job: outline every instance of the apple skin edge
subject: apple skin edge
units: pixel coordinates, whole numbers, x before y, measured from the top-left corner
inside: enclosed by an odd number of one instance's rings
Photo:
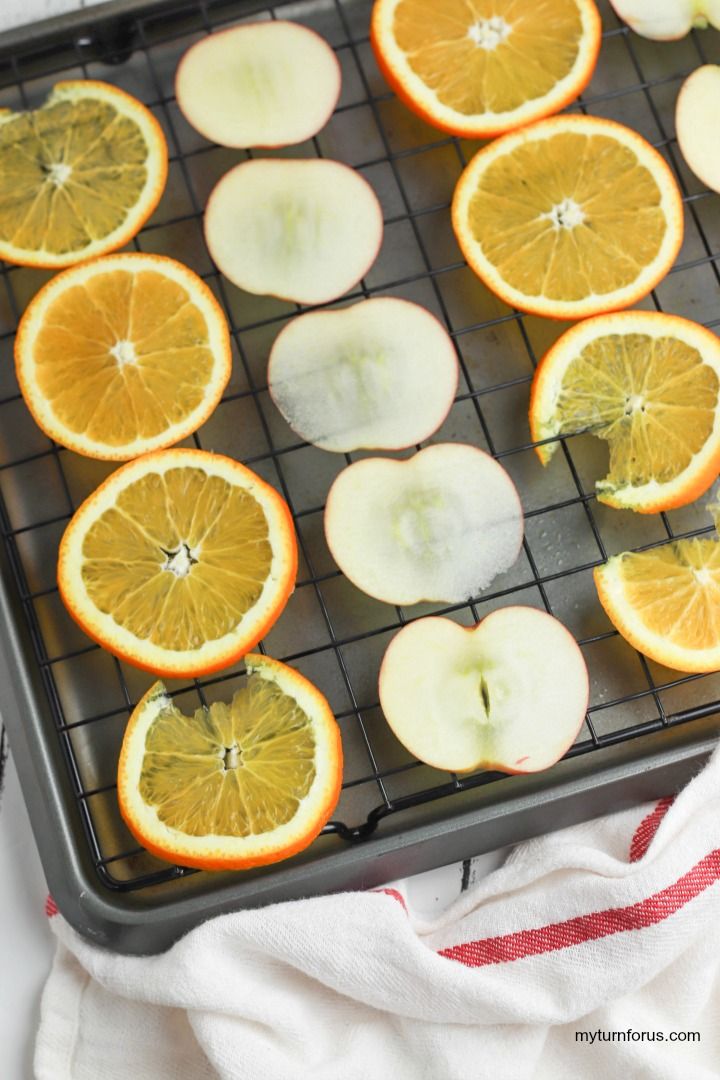
[[[579,715],[577,725],[573,732],[571,737],[562,748],[554,763],[560,760],[573,744],[584,723],[589,703],[590,691],[589,673],[580,649],[574,637],[563,623],[557,618],[546,613],[541,613],[554,620],[567,637],[569,647],[574,651],[579,654],[583,661],[584,681],[582,707],[578,709]],[[512,775],[527,775],[542,771],[549,766],[538,769],[516,769],[495,763],[490,762],[484,767],[490,770],[502,771]],[[498,609],[487,616],[481,622],[486,622],[502,611],[512,610],[516,608],[522,609],[522,605],[511,605],[507,608]],[[470,632],[482,623],[478,623],[475,627],[467,628]]]
[[[720,29],[720,0],[611,0],[612,6],[617,16],[626,23],[635,33],[647,39],[662,42],[675,41],[685,37],[692,28],[703,29],[709,25]]]
[[[359,450],[374,450],[395,451],[404,450],[430,439],[446,420],[457,394],[460,374],[460,367],[452,340],[440,319],[422,305],[397,297],[383,295],[358,301],[345,308],[306,312],[289,321],[276,338],[270,350],[267,372],[268,391],[271,399],[293,431],[302,439],[330,452],[344,453]],[[397,314],[397,322],[415,310],[421,311],[423,317],[434,323],[447,338],[448,347],[447,354],[448,364],[454,374],[448,382],[445,405],[438,412],[437,422],[414,432],[412,438],[397,439],[392,443],[359,443],[339,449],[315,441],[293,421],[286,411],[278,395],[275,376],[275,370],[286,338],[295,332],[299,323],[304,322],[307,327],[313,324],[319,335],[324,321],[328,319],[337,320],[345,317],[354,310],[369,313],[368,308],[378,304],[391,305]]]
[[[450,451],[454,454],[469,451],[492,463],[492,467],[500,469],[508,482],[505,494],[515,510],[519,527],[512,549],[512,557],[502,569],[507,569],[514,564],[522,549],[524,530],[524,514],[519,494],[512,479],[503,467],[485,451],[478,447],[467,443],[432,443],[410,457],[398,459],[371,457],[359,459],[344,468],[335,478],[327,495],[324,516],[324,534],[329,551],[347,579],[360,590],[382,602],[404,606],[420,603],[456,603],[472,594],[467,593],[462,596],[449,595],[429,588],[418,588],[407,594],[402,594],[385,589],[371,591],[363,580],[359,578],[356,567],[349,567],[339,551],[334,536],[334,525],[341,513],[338,509],[338,491],[342,482],[352,470],[367,470],[371,465],[389,470],[409,468],[424,454],[426,464],[429,456]],[[502,571],[498,568],[492,576]]]
[[[285,302],[303,304],[314,307],[333,302],[348,293],[362,280],[378,258],[384,238],[384,220],[382,208],[378,197],[372,185],[356,170],[342,162],[333,159],[299,158],[255,158],[241,162],[222,175],[210,193],[203,216],[203,236],[213,262],[221,274],[234,285],[256,295],[266,295]],[[291,295],[281,289],[270,289],[263,291],[251,288],[247,282],[238,282],[231,277],[227,269],[219,265],[213,253],[214,246],[212,238],[212,210],[221,185],[233,174],[255,164],[268,161],[280,164],[286,164],[291,167],[321,161],[336,168],[341,176],[341,170],[363,179],[374,199],[373,215],[374,221],[368,221],[368,229],[373,231],[373,243],[360,272],[339,291],[334,287],[310,298]]]
[[[295,145],[312,137],[325,127],[333,113],[339,99],[342,87],[342,71],[336,55],[324,38],[311,28],[286,20],[278,19],[266,24],[249,23],[245,26],[254,28],[258,25],[269,26],[273,28],[292,27],[315,39],[327,48],[335,63],[335,83],[328,95],[328,101],[325,118],[315,130],[303,129],[282,141],[260,142],[253,144],[252,149],[273,150]],[[209,38],[203,37],[188,48],[179,61],[175,74],[174,85],[174,93],[178,107],[186,122],[205,138],[212,142],[216,142],[212,135],[203,130],[192,120],[186,107],[186,92],[183,88],[183,78],[188,60],[195,49],[205,45]],[[231,36],[242,31],[246,27],[236,25],[215,32],[212,36],[214,43],[226,35]],[[249,149],[243,144],[233,140],[219,144],[232,149]]]
[[[720,66],[713,64],[705,64],[693,71],[683,82],[677,98],[675,113],[676,132],[679,148],[688,167],[699,180],[712,191],[720,192],[720,148],[716,137],[707,138],[707,132],[712,132],[720,111]]]
[[[554,759],[536,768],[524,768],[519,765],[521,758],[510,764],[489,758],[476,760],[471,766],[450,770],[462,774],[467,774],[478,771],[496,771],[511,775],[529,775],[544,771],[557,763],[574,743],[586,717],[590,694],[589,673],[580,649],[573,635],[557,618],[537,609],[530,609],[522,605],[511,605],[491,612],[476,624],[468,627],[452,622],[459,630],[472,635],[482,626],[489,627],[500,614],[506,618],[509,613],[515,612],[524,614],[529,610],[552,621],[567,638],[567,646],[575,655],[580,657],[583,676],[582,694],[578,703],[578,714],[577,723],[559,747]],[[387,648],[380,667],[378,683],[381,704],[386,721],[398,740],[415,757],[413,750],[405,744],[388,717],[383,701],[383,682],[388,676],[388,669],[392,659],[393,645],[404,631],[400,630],[393,638]],[[441,616],[429,616],[407,624],[407,628],[422,623],[453,621]],[[423,762],[429,766],[447,771],[447,767],[422,758]]]

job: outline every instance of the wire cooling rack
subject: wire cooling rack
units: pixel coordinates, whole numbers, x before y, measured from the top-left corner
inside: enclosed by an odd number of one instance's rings
[[[483,786],[490,801],[501,777],[486,772],[461,777],[422,766],[395,741],[380,713],[377,697],[378,664],[392,635],[406,620],[433,611],[468,625],[508,602],[538,606],[562,619],[579,641],[591,673],[591,703],[582,732],[567,756],[595,755],[665,728],[695,723],[720,711],[720,676],[683,676],[646,660],[618,636],[599,607],[591,570],[613,553],[711,531],[712,521],[701,505],[647,518],[598,505],[592,484],[606,471],[607,449],[587,436],[562,439],[562,453],[543,471],[533,451],[526,419],[529,386],[536,362],[565,326],[514,312],[487,291],[465,266],[451,232],[448,211],[454,184],[477,145],[442,135],[416,118],[389,93],[374,64],[368,36],[370,0],[337,0],[279,5],[218,2],[140,4],[132,0],[115,19],[97,11],[0,50],[0,106],[36,107],[58,79],[91,78],[109,80],[145,101],[166,131],[170,152],[169,183],[159,208],[130,247],[180,258],[200,274],[216,292],[231,326],[235,353],[233,376],[221,406],[189,444],[231,454],[249,465],[284,494],[294,514],[301,556],[298,584],[286,612],[261,647],[297,667],[327,694],[342,729],[346,763],[343,791],[334,819],[326,828],[338,844],[367,840],[414,808],[446,805],[460,793]],[[343,96],[329,124],[314,140],[276,155],[333,157],[357,168],[375,188],[384,209],[385,237],[380,256],[360,287],[342,301],[391,294],[422,303],[442,319],[455,343],[463,374],[451,416],[432,441],[465,440],[486,449],[504,464],[517,484],[526,513],[526,536],[518,563],[470,604],[393,607],[363,596],[338,572],[323,541],[322,510],[329,484],[345,464],[364,454],[333,455],[299,442],[270,403],[265,380],[268,347],[298,307],[241,293],[218,274],[204,245],[200,220],[207,195],[221,175],[249,154],[209,145],[184,122],[173,97],[173,74],[180,55],[204,34],[244,18],[292,18],[321,32],[336,51],[343,73]],[[48,273],[6,266],[0,270],[0,518],[11,574],[25,613],[34,660],[53,719],[44,736],[58,741],[82,822],[81,837],[103,888],[129,894],[197,873],[160,862],[138,847],[119,818],[115,792],[116,761],[126,720],[150,679],[91,644],[64,612],[55,584],[57,545],[71,513],[112,468],[52,445],[31,421],[13,377],[12,340],[18,317]],[[715,328],[719,322],[720,201],[700,186],[683,166],[673,132],[674,101],[682,79],[700,63],[720,59],[720,34],[694,32],[680,42],[658,45],[632,35],[603,4],[604,38],[596,75],[576,109],[622,121],[639,131],[665,156],[681,184],[686,212],[686,240],[676,265],[643,306],[677,312]],[[187,710],[233,693],[241,666],[207,679],[170,685],[179,706]]]

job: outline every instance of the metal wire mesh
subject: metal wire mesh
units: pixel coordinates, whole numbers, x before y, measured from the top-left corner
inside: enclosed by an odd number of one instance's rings
[[[189,444],[235,455],[283,492],[295,517],[301,557],[298,586],[286,612],[261,647],[296,666],[325,691],[342,727],[346,764],[342,797],[328,831],[347,841],[364,840],[388,815],[499,779],[489,772],[460,777],[419,764],[395,741],[379,711],[376,682],[379,661],[392,633],[407,620],[433,611],[470,625],[508,600],[540,607],[562,619],[580,642],[591,673],[592,695],[586,723],[569,755],[584,754],[671,725],[720,711],[720,676],[683,676],[645,660],[615,633],[598,604],[591,571],[610,554],[710,531],[713,523],[701,505],[647,518],[606,508],[595,501],[594,480],[605,472],[607,451],[589,437],[562,437],[562,452],[544,472],[536,459],[526,420],[528,386],[538,357],[565,327],[515,312],[485,290],[465,266],[450,231],[448,209],[454,184],[476,146],[431,130],[396,101],[377,72],[368,41],[369,0],[326,0],[270,6],[205,0],[199,4],[178,4],[0,59],[0,105],[35,107],[58,78],[101,78],[121,86],[148,104],[168,134],[170,176],[163,202],[131,246],[180,258],[210,283],[228,316],[235,350],[233,377],[220,407]],[[270,343],[298,307],[242,293],[219,276],[201,239],[202,207],[215,181],[247,153],[210,146],[187,126],[174,101],[172,81],[177,59],[194,40],[242,17],[295,19],[321,32],[334,47],[343,70],[342,100],[326,128],[311,142],[280,153],[286,156],[328,156],[357,167],[375,189],[384,208],[385,238],[378,261],[349,299],[394,294],[422,303],[441,317],[455,343],[463,377],[449,420],[432,441],[457,440],[478,444],[503,462],[517,484],[526,513],[526,537],[517,564],[468,605],[392,607],[359,594],[333,565],[322,536],[322,509],[329,484],[342,467],[362,454],[330,455],[298,441],[268,401],[265,366]],[[137,846],[117,815],[114,774],[125,721],[149,680],[88,642],[63,610],[54,581],[58,540],[73,510],[112,468],[55,447],[34,425],[15,384],[11,359],[13,333],[22,308],[49,274],[5,265],[0,270],[0,520],[11,567],[26,615],[37,663],[83,819],[85,836],[100,878],[107,888],[133,891],[193,872],[158,862]],[[682,42],[661,46],[631,36],[604,4],[604,41],[596,76],[576,109],[617,119],[639,130],[664,154],[679,179],[686,208],[686,240],[676,266],[642,306],[675,311],[716,327],[720,214],[718,203],[683,167],[673,134],[673,105],[681,81],[718,43],[694,32]],[[207,679],[169,686],[180,706],[189,709],[230,693],[242,675],[241,666]]]

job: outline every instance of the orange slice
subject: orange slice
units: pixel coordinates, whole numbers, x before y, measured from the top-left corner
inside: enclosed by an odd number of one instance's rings
[[[720,670],[720,542],[715,538],[691,538],[666,544],[638,553],[626,552],[612,558],[593,572],[600,601],[611,621],[626,640],[646,656],[670,668],[685,672],[707,672]]]
[[[592,77],[601,42],[601,19],[592,0],[458,0],[376,0],[371,23],[371,40],[380,69],[391,87],[404,103],[432,125],[450,133],[471,138],[486,138],[501,134],[558,111],[579,95]]]
[[[320,832],[337,804],[342,777],[342,750],[340,732],[326,699],[308,680],[284,664],[259,654],[246,657],[247,681],[229,703],[217,702],[186,717],[173,703],[161,682],[151,687],[134,710],[126,729],[118,767],[118,796],[121,813],[133,835],[154,855],[183,865],[209,869],[244,869],[279,861],[305,849]]]
[[[17,375],[24,398],[37,423],[50,438],[75,451],[98,459],[123,460],[176,443],[199,428],[219,402],[231,372],[230,338],[226,322],[213,293],[197,275],[178,262],[155,254],[115,254],[68,269],[52,279],[33,299],[20,322],[15,348]]]
[[[71,615],[89,636],[127,662],[160,675],[183,677],[205,674],[232,664],[252,648],[276,620],[294,587],[298,552],[289,508],[277,492],[246,467],[229,458],[199,450],[175,448],[145,455],[113,472],[78,509],[66,529],[60,545],[58,572],[59,591]]]
[[[596,484],[598,500],[615,507],[653,513],[685,505],[709,489],[720,471],[720,341],[714,333],[689,320],[659,312],[627,311],[591,318],[567,330],[546,354],[536,372],[531,395],[530,424],[533,440],[540,441],[566,434],[587,432],[609,443],[610,473]],[[547,465],[557,448],[558,442],[545,442],[536,449],[542,463]]]
[[[505,302],[521,310],[558,319],[576,319],[629,306],[649,292],[660,281],[674,261],[683,237],[683,208],[679,189],[665,160],[638,133],[613,121],[584,115],[560,115],[505,136],[480,150],[465,169],[456,187],[452,210],[453,229],[470,268]]]
[[[167,146],[162,129],[150,111],[126,92],[103,82],[84,80],[57,83],[44,105],[31,112],[0,111],[0,258],[18,264],[52,268],[61,267],[123,247],[139,230],[158,204],[164,188],[167,174]]]

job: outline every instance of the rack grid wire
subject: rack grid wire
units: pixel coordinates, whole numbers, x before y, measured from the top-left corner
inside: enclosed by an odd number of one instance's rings
[[[193,267],[214,290],[229,320],[235,353],[233,377],[217,412],[187,444],[232,454],[257,471],[283,494],[293,511],[300,549],[299,583],[285,613],[260,647],[306,673],[327,694],[342,729],[346,763],[341,803],[325,831],[346,842],[365,840],[390,815],[501,779],[499,773],[447,774],[412,760],[391,734],[380,713],[376,685],[379,660],[391,636],[407,619],[442,613],[468,626],[507,602],[532,604],[560,618],[576,636],[591,672],[591,702],[583,729],[568,756],[591,754],[606,746],[720,712],[720,676],[681,675],[646,660],[617,635],[600,608],[592,582],[592,569],[618,550],[649,548],[675,538],[707,534],[714,526],[703,504],[647,518],[603,507],[594,497],[594,479],[604,474],[608,452],[587,436],[561,437],[561,454],[543,471],[533,450],[526,417],[529,385],[539,356],[566,327],[512,310],[490,294],[466,268],[450,230],[448,209],[455,181],[477,146],[425,126],[389,93],[374,63],[368,33],[371,0],[335,0],[273,5],[201,0],[125,17],[108,33],[82,32],[52,45],[19,50],[0,64],[0,106],[37,107],[58,78],[101,78],[143,99],[165,129],[170,155],[168,186],[159,207],[128,249],[170,254]],[[208,144],[185,123],[173,96],[172,77],[178,59],[194,40],[234,22],[258,18],[292,18],[321,32],[335,49],[343,74],[343,96],[328,126],[312,140],[278,155],[331,157],[356,167],[375,188],[384,210],[385,237],[378,261],[343,303],[382,294],[416,300],[439,316],[455,343],[461,370],[460,387],[449,418],[432,441],[465,440],[486,449],[508,469],[518,487],[526,514],[526,535],[517,564],[469,604],[393,607],[360,595],[333,564],[322,536],[323,503],[330,483],[341,467],[364,454],[330,455],[298,441],[268,400],[265,367],[271,340],[301,308],[269,298],[248,297],[220,276],[203,245],[201,222],[205,198],[224,171],[252,154]],[[114,774],[124,725],[149,679],[87,641],[62,608],[54,578],[58,539],[75,508],[113,468],[55,446],[34,426],[14,380],[11,344],[19,315],[48,273],[1,265],[0,277],[0,524],[39,670],[82,818],[84,834],[102,885],[127,893],[198,872],[166,865],[137,847],[117,813]],[[641,307],[675,311],[712,327],[719,325],[720,200],[699,185],[682,163],[673,129],[673,102],[683,78],[698,64],[720,59],[716,37],[693,32],[681,42],[660,46],[629,34],[606,2],[602,7],[604,38],[598,68],[587,91],[571,110],[612,117],[640,131],[665,156],[680,183],[686,214],[686,239],[676,265]],[[242,665],[209,678],[169,684],[179,706],[191,709],[232,692]]]

